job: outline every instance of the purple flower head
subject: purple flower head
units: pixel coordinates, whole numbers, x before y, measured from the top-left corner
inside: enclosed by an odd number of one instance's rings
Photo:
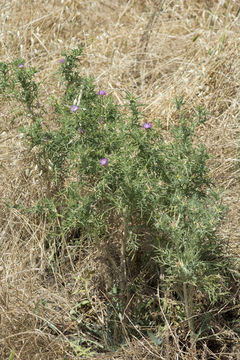
[[[80,109],[79,108],[77,105],[72,105],[70,108],[70,112],[75,112]]]
[[[103,125],[102,124],[104,123],[103,118],[100,118],[99,120],[99,124]]]
[[[152,125],[149,123],[147,122],[143,124],[142,128],[144,129],[148,129],[152,128]]]
[[[98,96],[99,94],[102,98],[103,97],[107,94],[106,93],[104,90],[100,90],[98,93]]]
[[[25,66],[21,63],[21,65],[20,63],[18,67],[20,68],[20,69],[24,67]]]
[[[108,159],[106,158],[102,158],[100,161],[100,165],[103,166],[107,167],[108,165]]]
[[[59,61],[60,63],[64,63],[65,61],[64,57],[63,59],[62,57]]]

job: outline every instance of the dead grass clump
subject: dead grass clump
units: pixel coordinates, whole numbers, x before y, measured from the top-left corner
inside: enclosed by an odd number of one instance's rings
[[[39,69],[38,79],[45,81],[41,97],[46,102],[55,91],[51,74],[55,72],[63,50],[82,44],[85,51],[80,70],[83,75],[94,75],[99,88],[103,87],[122,105],[126,90],[141,96],[141,102],[145,103],[144,111],[148,119],[162,118],[165,130],[174,120],[174,98],[182,94],[192,109],[197,105],[205,106],[210,118],[204,128],[199,129],[198,140],[206,144],[212,157],[209,163],[214,180],[223,190],[223,201],[228,208],[224,222],[219,230],[220,236],[228,240],[228,255],[239,257],[239,199],[240,195],[239,178],[239,149],[240,59],[239,55],[240,35],[240,4],[236,1],[226,0],[192,1],[150,0],[87,1],[67,0],[31,1],[27,2],[3,0],[1,4],[0,43],[0,60],[5,61],[21,57],[29,64]],[[17,128],[25,120],[21,115],[18,108],[1,98],[0,141],[0,215],[0,358],[4,360],[15,354],[14,359],[79,359],[80,350],[70,344],[73,340],[86,338],[90,341],[82,341],[85,347],[91,347],[98,352],[92,359],[230,359],[237,359],[239,353],[238,342],[239,329],[229,329],[229,317],[239,318],[238,295],[235,295],[235,308],[231,310],[226,303],[216,310],[214,339],[203,339],[197,353],[192,353],[187,347],[187,333],[179,334],[173,324],[167,324],[163,347],[155,345],[152,340],[137,328],[135,337],[127,340],[127,346],[114,353],[103,353],[104,336],[101,344],[99,335],[109,303],[104,294],[108,283],[107,271],[111,268],[111,259],[103,260],[94,248],[86,248],[84,243],[65,243],[59,261],[52,257],[51,248],[46,249],[46,221],[28,216],[18,208],[12,208],[14,202],[28,207],[35,200],[45,195],[47,190],[33,161],[34,155],[27,152]],[[81,326],[81,321],[86,324],[98,323],[97,333]],[[115,332],[121,332],[123,324],[116,322]]]

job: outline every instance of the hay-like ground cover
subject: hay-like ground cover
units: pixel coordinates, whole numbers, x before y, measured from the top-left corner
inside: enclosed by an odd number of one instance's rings
[[[209,164],[214,182],[223,189],[223,202],[229,208],[219,233],[228,241],[228,253],[238,257],[240,253],[239,198],[240,194],[239,169],[240,56],[240,2],[231,0],[183,0],[179,1],[135,0],[47,0],[37,1],[1,0],[0,45],[0,61],[10,61],[20,57],[26,59],[26,64],[41,69],[37,76],[38,81],[45,81],[45,101],[55,90],[52,75],[57,69],[63,50],[83,45],[84,53],[80,70],[82,75],[93,75],[99,88],[103,88],[114,97],[117,103],[123,104],[125,89],[141,97],[147,119],[153,122],[156,117],[161,118],[166,130],[175,118],[174,97],[182,95],[190,106],[203,105],[209,113],[207,125],[199,130],[199,142],[204,142],[212,156]],[[0,213],[0,359],[9,359],[11,352],[14,359],[78,359],[73,349],[67,345],[69,337],[78,338],[78,321],[72,316],[74,307],[81,299],[86,274],[90,272],[101,272],[94,248],[77,249],[77,259],[71,264],[65,262],[51,276],[46,272],[50,255],[44,247],[45,224],[32,221],[17,208],[6,208],[6,203],[22,202],[29,205],[36,199],[40,198],[44,190],[38,173],[18,131],[19,124],[18,108],[3,101],[0,105]],[[128,347],[114,354],[90,355],[91,359],[164,359],[159,349],[147,338],[129,340]],[[239,352],[237,334],[219,324],[221,346],[217,349],[206,347],[199,359],[237,359]],[[84,316],[102,319],[105,298],[98,298],[94,290],[95,281],[89,275],[87,291],[92,303],[91,311],[86,308]],[[174,341],[166,359],[180,358],[181,354]],[[239,298],[236,294],[234,314],[239,316]],[[195,355],[188,353],[184,358],[193,360]],[[176,341],[177,334],[171,335]]]

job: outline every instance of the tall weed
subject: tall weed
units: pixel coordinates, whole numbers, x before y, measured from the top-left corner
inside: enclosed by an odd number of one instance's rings
[[[162,321],[158,315],[154,322],[150,314],[157,286],[160,290],[159,300],[163,305],[168,293],[179,300],[181,318],[186,319],[193,344],[200,326],[193,320],[199,312],[203,297],[212,305],[227,292],[227,276],[229,263],[224,253],[224,241],[216,234],[223,214],[223,208],[219,194],[210,177],[207,165],[209,155],[204,144],[199,144],[194,131],[207,121],[203,108],[197,108],[192,116],[187,115],[187,106],[181,97],[176,100],[178,122],[171,127],[168,134],[164,131],[160,120],[145,121],[136,98],[127,92],[125,108],[116,105],[104,89],[97,90],[93,78],[82,77],[77,70],[77,62],[82,49],[76,49],[64,54],[60,62],[59,73],[62,79],[61,86],[62,98],[52,98],[53,123],[46,125],[46,111],[41,113],[35,111],[38,99],[38,86],[34,80],[36,70],[32,68],[27,69],[21,60],[8,64],[0,64],[0,82],[2,91],[17,94],[16,98],[26,105],[26,112],[32,121],[22,128],[30,150],[34,149],[36,163],[48,186],[46,197],[38,201],[30,211],[45,218],[48,224],[46,247],[53,249],[53,257],[56,262],[64,242],[92,242],[105,256],[113,268],[111,277],[112,287],[108,294],[114,304],[115,310],[109,309],[106,332],[116,320],[114,315],[117,309],[118,322],[127,324],[126,307],[136,293],[143,303],[130,308],[136,323],[144,324],[149,327]],[[144,302],[145,284],[151,285],[155,292]],[[139,274],[145,274],[143,280],[139,282]]]

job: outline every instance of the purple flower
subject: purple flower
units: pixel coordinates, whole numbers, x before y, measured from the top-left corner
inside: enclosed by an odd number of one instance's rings
[[[102,158],[100,161],[100,165],[107,167],[108,165],[108,159],[106,158]]]
[[[103,97],[107,94],[106,93],[104,90],[100,90],[98,93],[98,96],[99,94],[102,98]]]
[[[25,66],[21,63],[21,65],[20,63],[18,67],[20,68],[20,69],[24,67]]]
[[[62,57],[59,61],[60,63],[64,63],[65,61],[64,57],[63,59]]]
[[[72,105],[70,108],[70,112],[75,112],[80,109],[79,108],[77,105]]]
[[[102,125],[104,123],[103,118],[100,118],[99,123],[100,124]]]
[[[143,124],[142,128],[144,129],[148,129],[152,128],[152,125],[149,123],[147,122]]]

